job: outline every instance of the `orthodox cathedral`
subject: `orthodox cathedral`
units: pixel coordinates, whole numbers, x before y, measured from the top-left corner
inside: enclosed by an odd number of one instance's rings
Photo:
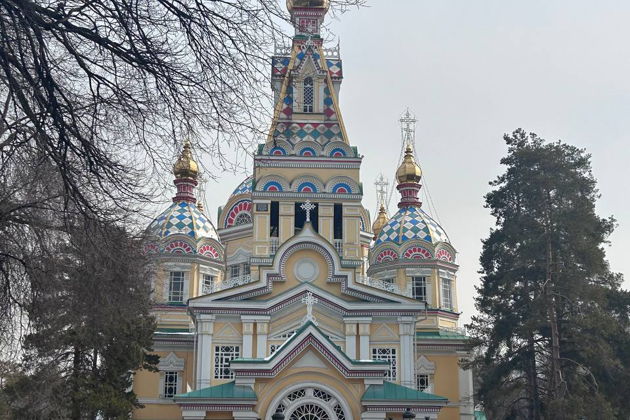
[[[160,357],[158,372],[137,371],[132,386],[144,407],[133,412],[134,419],[309,420],[474,419],[471,372],[461,368],[459,362],[468,356],[465,336],[458,332],[456,251],[443,228],[425,212],[419,199],[422,173],[410,144],[396,173],[399,196],[398,211],[390,219],[382,206],[373,224],[362,202],[363,193],[360,175],[362,157],[346,133],[338,101],[343,74],[338,48],[325,48],[319,30],[328,9],[328,0],[288,0],[288,8],[296,31],[291,46],[277,50],[270,63],[275,110],[269,136],[254,155],[253,174],[241,182],[218,213],[215,226],[194,195],[200,173],[190,143],[185,143],[173,170],[176,192],[171,205],[148,226],[145,250],[153,261],[154,312],[159,326],[154,336],[154,350]]]

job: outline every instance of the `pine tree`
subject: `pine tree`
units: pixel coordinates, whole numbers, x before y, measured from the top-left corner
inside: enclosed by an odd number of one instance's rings
[[[55,238],[57,251],[52,254],[40,254],[30,270],[33,287],[32,305],[28,308],[33,331],[26,339],[25,374],[6,388],[15,418],[66,418],[70,419],[127,418],[133,408],[139,406],[136,395],[130,390],[133,372],[138,369],[155,369],[157,357],[150,354],[155,323],[150,313],[149,284],[139,241],[131,238],[125,230],[111,224],[105,225],[83,220]]]
[[[484,241],[480,259],[482,279],[475,301],[479,313],[469,326],[478,355],[472,362],[479,375],[478,397],[492,418],[564,419],[587,418],[625,418],[630,403],[617,395],[621,389],[628,389],[630,362],[628,357],[629,305],[628,293],[620,289],[621,277],[610,272],[603,247],[614,228],[614,218],[600,218],[594,210],[598,194],[595,180],[591,172],[590,157],[584,150],[559,142],[549,143],[520,129],[504,137],[508,147],[508,155],[500,161],[508,169],[490,184],[495,188],[485,196],[486,204],[496,219],[496,227]]]

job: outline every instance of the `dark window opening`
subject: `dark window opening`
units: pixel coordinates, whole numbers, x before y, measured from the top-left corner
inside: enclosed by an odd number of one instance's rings
[[[334,226],[334,239],[343,239],[343,205],[339,203],[334,203],[334,218],[333,222]]]
[[[307,77],[303,83],[303,99],[304,103],[303,108],[303,112],[309,113],[313,112],[314,90],[313,80],[311,77]]]
[[[279,202],[272,200],[270,208],[270,237],[279,237]]]
[[[299,232],[304,226],[306,219],[306,211],[300,207],[304,204],[301,202],[295,202],[295,212],[294,223],[295,233]],[[310,221],[313,228],[318,233],[318,207],[317,203],[312,203],[316,207],[310,211]]]

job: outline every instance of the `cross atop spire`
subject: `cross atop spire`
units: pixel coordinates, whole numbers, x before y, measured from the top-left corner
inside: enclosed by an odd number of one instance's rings
[[[403,151],[409,146],[415,151],[415,136],[416,124],[417,120],[413,114],[412,115],[408,108],[403,114],[399,120],[401,127],[401,132],[403,144]]]
[[[386,207],[388,197],[389,189],[388,191],[389,182],[381,172],[374,183],[376,190],[377,208]]]

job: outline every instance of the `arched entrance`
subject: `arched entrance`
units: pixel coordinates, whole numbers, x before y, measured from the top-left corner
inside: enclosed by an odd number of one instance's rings
[[[271,415],[277,412],[283,413],[286,420],[353,420],[349,407],[344,399],[334,391],[327,387],[319,384],[302,384],[291,387],[274,399],[270,405],[266,416],[267,420],[271,420]]]

